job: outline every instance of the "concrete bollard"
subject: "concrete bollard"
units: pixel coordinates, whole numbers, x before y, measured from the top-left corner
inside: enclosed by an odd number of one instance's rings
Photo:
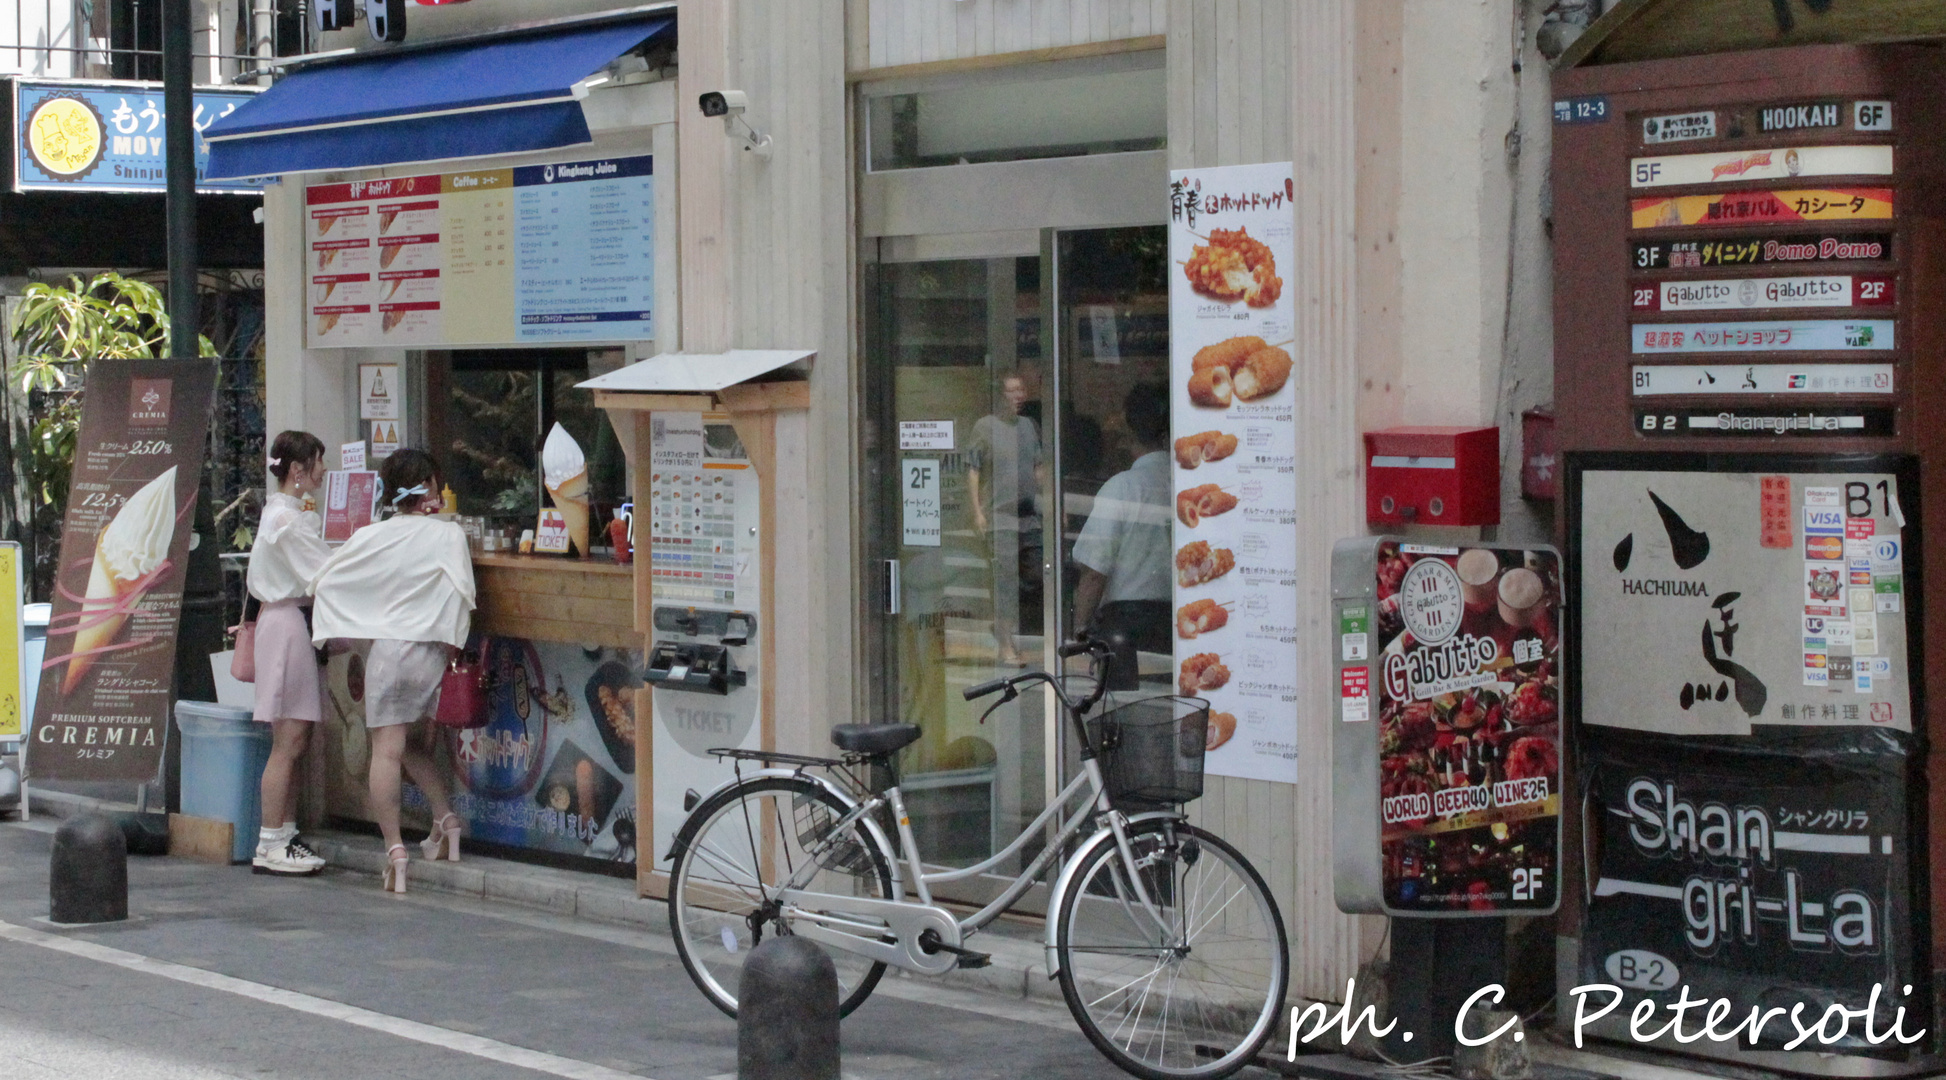
[[[1483,1045],[1475,1046],[1456,1044],[1452,1054],[1451,1071],[1459,1080],[1525,1080],[1534,1075],[1524,1041],[1524,1027],[1518,1014],[1510,1011],[1498,1011],[1476,1006],[1465,1018],[1466,1034],[1472,1038],[1481,1038],[1512,1020],[1513,1024],[1505,1034]]]
[[[127,880],[127,840],[117,821],[105,814],[89,813],[66,820],[55,832],[50,867],[50,920],[55,923],[72,924],[120,921],[128,919]]]
[[[832,960],[815,944],[801,937],[785,936],[767,939],[752,950],[745,961],[738,987],[738,1080],[840,1080],[839,1004],[836,971]]]

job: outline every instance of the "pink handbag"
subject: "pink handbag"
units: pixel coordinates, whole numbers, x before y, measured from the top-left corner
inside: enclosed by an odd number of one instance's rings
[[[243,683],[254,683],[256,672],[254,657],[255,629],[255,620],[244,622],[234,629],[235,644],[230,667],[230,676]]]

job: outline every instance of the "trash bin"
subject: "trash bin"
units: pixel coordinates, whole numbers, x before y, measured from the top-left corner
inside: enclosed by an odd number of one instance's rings
[[[42,665],[45,653],[48,624],[51,617],[51,604],[47,603],[23,604],[22,611],[24,648],[21,665],[23,688],[23,740],[30,729],[36,704]]]
[[[272,746],[271,725],[254,722],[250,709],[205,702],[176,701],[176,722],[182,734],[180,807],[185,815],[232,822],[235,828],[231,862],[249,862],[254,856],[259,825],[261,776]]]

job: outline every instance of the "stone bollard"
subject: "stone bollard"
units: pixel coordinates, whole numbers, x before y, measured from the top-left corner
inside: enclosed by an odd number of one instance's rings
[[[120,825],[111,817],[98,813],[89,813],[66,820],[55,832],[50,867],[50,921],[60,924],[101,923],[128,919],[127,885],[127,842]]]
[[[767,939],[751,951],[745,961],[738,986],[738,1080],[840,1080],[839,1004],[836,971],[832,961],[817,945],[801,937],[785,936]]]
[[[1524,1040],[1524,1027],[1517,1013],[1492,1010],[1477,1006],[1465,1017],[1465,1028],[1469,1037],[1480,1038],[1512,1021],[1513,1025],[1499,1038],[1480,1046],[1456,1045],[1453,1051],[1451,1069],[1455,1077],[1465,1080],[1526,1080],[1533,1075]]]

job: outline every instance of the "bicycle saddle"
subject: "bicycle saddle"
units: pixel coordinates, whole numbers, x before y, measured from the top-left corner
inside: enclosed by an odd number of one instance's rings
[[[904,723],[883,724],[839,724],[831,729],[831,741],[843,751],[872,755],[887,755],[895,752],[917,740],[921,734],[920,726]]]

